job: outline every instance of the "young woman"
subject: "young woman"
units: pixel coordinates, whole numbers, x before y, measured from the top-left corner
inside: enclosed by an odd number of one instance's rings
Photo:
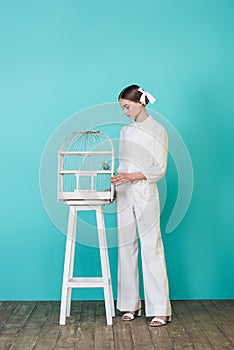
[[[119,260],[118,265],[118,295],[117,308],[121,311],[127,312],[122,316],[122,320],[133,320],[135,316],[141,316],[141,303],[139,295],[138,256],[138,235],[140,239],[146,316],[153,317],[149,326],[162,326],[171,320],[171,307],[169,299],[168,282],[163,246],[160,229],[160,212],[159,197],[156,182],[165,176],[167,160],[167,135],[165,129],[147,113],[145,105],[149,102],[155,102],[153,96],[143,90],[137,85],[130,85],[119,94],[119,102],[127,117],[134,121],[122,129],[120,135],[118,174],[112,177],[111,182],[116,185],[117,201]]]

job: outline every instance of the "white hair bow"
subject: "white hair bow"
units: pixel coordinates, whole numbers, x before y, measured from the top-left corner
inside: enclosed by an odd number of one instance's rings
[[[153,104],[156,100],[150,93],[145,91],[141,88],[139,88],[138,91],[142,93],[141,98],[140,96],[140,101],[138,102],[140,102],[144,105],[146,105],[146,97],[147,97],[150,103]]]

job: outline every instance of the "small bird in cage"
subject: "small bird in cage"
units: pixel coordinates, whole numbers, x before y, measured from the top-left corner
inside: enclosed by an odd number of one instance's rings
[[[107,163],[103,162],[102,164],[102,168],[105,170],[110,170],[110,167]]]

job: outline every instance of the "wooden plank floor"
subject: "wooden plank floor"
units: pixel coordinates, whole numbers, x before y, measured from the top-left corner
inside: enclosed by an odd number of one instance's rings
[[[208,300],[210,301],[172,301],[173,315],[172,322],[164,327],[154,328],[148,326],[150,319],[143,316],[137,318],[131,322],[122,321],[119,311],[113,320],[113,326],[106,326],[105,310],[103,301],[72,301],[71,317],[67,319],[67,326],[58,326],[60,302],[43,302],[0,302],[0,350],[29,350],[33,349],[40,350],[64,350],[68,349],[99,350],[107,349],[114,350],[154,350],[191,349],[204,350],[215,349],[219,350],[228,349],[234,349],[234,301],[229,300],[221,301]]]

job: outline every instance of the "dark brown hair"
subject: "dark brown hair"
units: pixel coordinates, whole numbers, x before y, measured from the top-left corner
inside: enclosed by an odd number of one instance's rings
[[[141,99],[142,92],[138,91],[139,88],[141,88],[137,85],[132,85],[123,89],[119,95],[118,100],[123,99],[124,99],[135,102],[140,102],[140,97]],[[149,101],[147,97],[145,97],[146,104],[148,104]]]

